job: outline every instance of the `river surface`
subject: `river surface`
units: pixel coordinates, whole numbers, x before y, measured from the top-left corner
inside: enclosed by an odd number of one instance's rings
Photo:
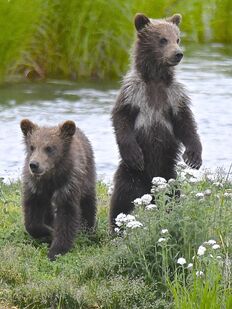
[[[68,119],[74,120],[79,127],[85,132],[92,144],[95,154],[98,177],[107,179],[111,178],[117,166],[119,157],[110,118],[110,112],[115,101],[120,83],[77,83],[62,81],[49,81],[41,83],[27,83],[0,85],[0,176],[6,180],[20,178],[24,158],[24,146],[22,142],[22,136],[19,125],[21,118],[29,118],[40,125],[53,125]],[[186,85],[192,100],[192,107],[198,126],[203,146],[203,168],[214,170],[218,167],[223,167],[227,171],[232,161],[232,46],[215,45],[187,47],[185,57],[177,69],[177,78]]]

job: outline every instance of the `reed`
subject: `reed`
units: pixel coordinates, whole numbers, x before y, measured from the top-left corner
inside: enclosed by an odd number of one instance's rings
[[[35,0],[31,1],[23,0],[0,0],[0,55],[1,59],[0,70],[0,81],[15,80],[16,77],[34,79],[46,78],[83,79],[118,79],[126,69],[128,64],[128,56],[134,37],[133,17],[136,12],[142,12],[155,18],[163,17],[179,11],[183,16],[183,23],[181,27],[183,34],[183,42],[213,42],[232,43],[232,2],[228,0],[209,0],[205,1],[197,0],[184,1],[168,0],[152,1],[138,0],[131,1],[115,0],[97,0],[93,1],[85,0],[81,1],[71,0]]]

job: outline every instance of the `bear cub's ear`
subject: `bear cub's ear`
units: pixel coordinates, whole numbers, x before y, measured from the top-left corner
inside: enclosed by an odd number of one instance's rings
[[[33,134],[32,133],[36,128],[37,126],[32,122],[28,119],[23,119],[20,124],[21,129],[25,137],[26,136],[29,134]]]
[[[76,126],[74,122],[70,120],[67,120],[69,121],[65,121],[61,126],[60,124],[60,133],[62,137],[66,138],[71,137],[75,134],[76,130]]]
[[[174,15],[166,19],[168,22],[171,22],[177,25],[178,27],[182,19],[182,16],[179,14],[174,14]]]
[[[149,18],[144,15],[145,14],[137,13],[135,16],[134,21],[136,30],[139,31],[141,31],[144,27],[150,23],[150,22]]]

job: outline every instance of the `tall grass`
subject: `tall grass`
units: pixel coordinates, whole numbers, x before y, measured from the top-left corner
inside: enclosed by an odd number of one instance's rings
[[[168,0],[152,1],[138,0],[129,1],[117,0],[98,0],[94,1],[86,0],[81,1],[71,0],[35,0],[31,1],[21,0],[0,0],[0,23],[1,27],[0,40],[0,55],[1,59],[0,70],[0,80],[9,80],[15,78],[15,76],[31,78],[57,78],[80,79],[86,78],[91,79],[111,79],[118,78],[125,70],[128,64],[128,55],[134,36],[133,16],[137,12],[143,12],[149,16],[159,18],[178,12],[183,15],[183,23],[181,27],[184,34],[184,41],[205,42],[232,42],[232,2],[228,0],[209,0],[205,1],[197,0],[184,1]]]

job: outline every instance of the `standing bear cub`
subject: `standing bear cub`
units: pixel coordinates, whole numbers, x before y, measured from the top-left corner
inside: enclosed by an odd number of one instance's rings
[[[144,14],[136,14],[135,19],[135,25],[137,32],[137,38],[132,58],[131,68],[124,78],[117,100],[112,112],[113,124],[120,153],[122,159],[116,172],[114,180],[115,185],[111,201],[110,218],[111,229],[114,227],[116,217],[120,212],[129,213],[133,208],[133,200],[138,197],[150,191],[152,178],[158,176],[167,179],[176,178],[175,166],[179,158],[182,144],[186,147],[182,158],[190,167],[199,169],[202,163],[202,148],[193,115],[190,109],[190,100],[186,93],[184,88],[176,79],[174,73],[174,67],[182,60],[183,54],[179,46],[180,38],[179,26],[181,19],[180,15],[176,14],[169,18],[158,20],[149,19]]]
[[[23,206],[25,223],[25,227],[28,233],[33,237],[51,243],[48,255],[49,259],[54,260],[56,255],[65,253],[70,250],[73,245],[75,237],[81,230],[89,230],[94,229],[96,213],[95,178],[95,167],[92,149],[90,144],[87,138],[80,129],[78,129],[73,121],[67,121],[60,125],[55,127],[40,127],[33,123],[27,119],[21,120],[21,129],[24,135],[24,139],[26,147],[26,156],[23,174]]]

